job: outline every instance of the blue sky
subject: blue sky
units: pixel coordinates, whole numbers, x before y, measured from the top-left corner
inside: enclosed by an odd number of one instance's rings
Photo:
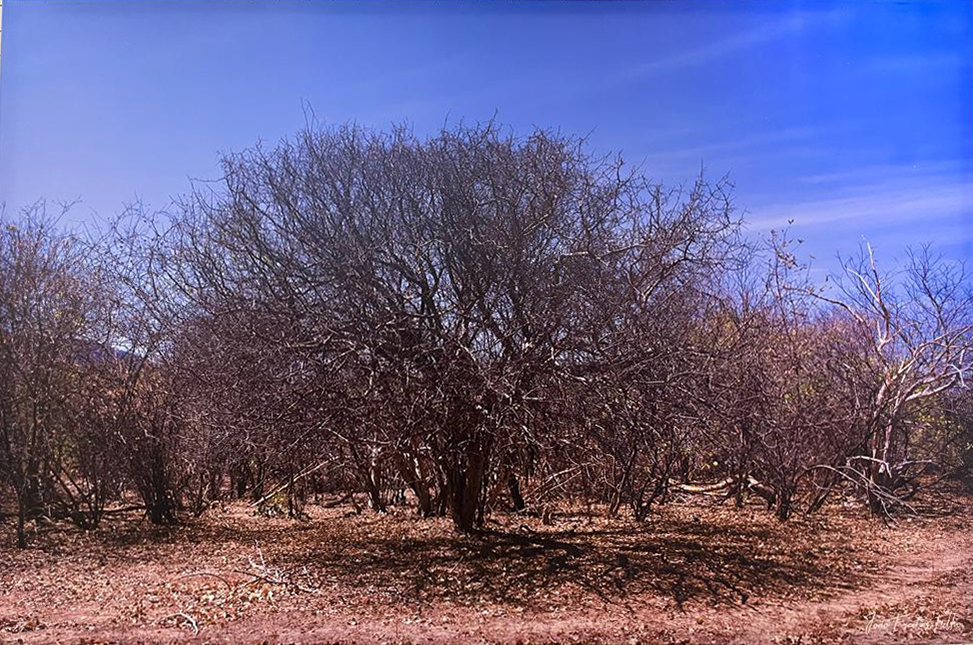
[[[218,153],[280,139],[305,124],[304,102],[326,123],[353,121],[376,129],[407,121],[421,134],[434,132],[447,120],[485,120],[494,115],[520,133],[540,125],[587,136],[594,151],[620,151],[653,178],[672,184],[687,181],[704,165],[712,179],[727,174],[736,185],[736,200],[757,234],[788,223],[820,271],[834,267],[835,251],[850,252],[866,237],[888,265],[910,244],[931,241],[953,258],[973,255],[973,4],[965,1],[855,2],[456,2],[381,3],[345,2],[160,2],[7,0],[4,4],[0,72],[0,199],[13,211],[39,198],[83,201],[70,213],[71,222],[94,222],[111,216],[137,196],[157,208],[189,187],[190,178],[216,179]]]

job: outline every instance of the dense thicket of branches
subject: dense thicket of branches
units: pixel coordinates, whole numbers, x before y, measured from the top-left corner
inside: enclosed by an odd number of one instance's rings
[[[798,508],[813,512],[837,486],[859,492],[875,513],[892,514],[922,482],[938,476],[973,479],[970,378],[973,355],[973,294],[964,270],[923,250],[897,275],[881,275],[868,247],[828,292],[811,285],[782,237],[759,249],[744,235],[724,181],[668,190],[625,168],[620,159],[591,157],[577,140],[540,130],[522,140],[489,125],[448,129],[424,141],[401,128],[385,135],[350,127],[303,131],[292,141],[225,157],[223,181],[192,192],[168,213],[151,215],[132,208],[105,239],[83,241],[61,232],[40,205],[6,221],[0,239],[0,474],[17,507],[22,545],[25,519],[64,517],[91,528],[128,495],[155,523],[170,522],[228,496],[248,497],[262,511],[284,510],[297,518],[312,494],[362,494],[376,512],[408,499],[422,516],[450,515],[460,531],[472,531],[498,506],[542,514],[550,503],[566,500],[602,505],[611,516],[627,508],[638,521],[675,493],[716,492],[743,502],[750,492],[762,496],[782,520]]]

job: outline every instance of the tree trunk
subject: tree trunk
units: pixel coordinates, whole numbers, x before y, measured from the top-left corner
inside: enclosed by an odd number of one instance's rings
[[[877,436],[872,452],[872,460],[869,465],[869,486],[866,494],[869,508],[871,513],[877,515],[885,515],[889,512],[880,492],[888,489],[892,480],[889,464],[894,430],[894,423],[889,423],[885,426],[883,434]]]
[[[427,478],[422,472],[422,468],[418,458],[411,458],[400,454],[396,461],[400,473],[403,479],[417,497],[418,512],[421,517],[430,517],[432,513],[432,501]]]
[[[513,505],[514,511],[522,511],[526,507],[525,502],[521,493],[519,481],[515,474],[511,473],[508,477],[507,482]]]
[[[451,510],[454,524],[458,530],[464,533],[470,533],[474,530],[477,519],[477,508],[486,462],[482,449],[478,446],[473,446],[467,452],[465,465],[458,465],[451,474]]]
[[[383,480],[381,467],[380,455],[378,449],[373,449],[370,454],[368,464],[366,476],[366,484],[369,496],[369,506],[373,511],[381,513],[385,512],[385,504],[382,498]]]
[[[869,481],[869,486],[866,495],[868,506],[871,513],[875,515],[881,515],[883,516],[888,514],[888,508],[880,492],[888,486],[888,478],[884,472],[873,472]]]
[[[18,498],[18,513],[17,536],[17,544],[18,548],[25,548],[26,546],[25,526],[26,512],[26,500],[22,494]]]

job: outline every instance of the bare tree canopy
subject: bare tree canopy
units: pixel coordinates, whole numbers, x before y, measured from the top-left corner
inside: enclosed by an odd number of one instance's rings
[[[18,506],[21,544],[27,518],[64,517],[90,528],[129,492],[153,523],[169,523],[230,496],[247,497],[259,511],[301,517],[309,497],[325,493],[362,494],[375,512],[408,502],[423,516],[449,515],[460,532],[474,531],[498,508],[543,515],[557,499],[602,504],[611,517],[627,509],[639,521],[675,495],[760,496],[780,519],[819,508],[834,490],[853,491],[878,515],[898,513],[921,484],[948,477],[973,481],[969,389],[973,359],[973,294],[965,269],[921,248],[899,274],[884,276],[868,247],[831,290],[812,285],[782,236],[761,249],[744,231],[726,180],[665,189],[617,157],[595,157],[581,140],[542,130],[520,138],[491,123],[451,127],[426,140],[401,127],[384,134],[350,126],[306,130],[272,148],[258,147],[223,158],[223,181],[198,186],[166,213],[147,213],[134,205],[104,238],[86,241],[61,233],[40,206],[3,223],[0,249],[0,467]]]

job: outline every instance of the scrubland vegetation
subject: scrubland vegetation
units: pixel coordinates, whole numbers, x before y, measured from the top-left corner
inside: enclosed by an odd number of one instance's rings
[[[554,611],[604,616],[637,597],[658,616],[694,603],[741,606],[801,596],[803,602],[872,584],[867,574],[891,571],[912,535],[946,535],[961,573],[969,535],[954,514],[973,487],[973,281],[963,267],[922,246],[888,266],[866,245],[827,281],[813,280],[785,232],[763,239],[747,230],[725,180],[667,189],[617,158],[593,156],[582,141],[541,130],[521,139],[493,124],[453,127],[425,140],[404,129],[379,134],[352,126],[301,131],[289,141],[224,157],[221,181],[200,183],[161,213],[134,205],[98,234],[67,233],[50,204],[4,215],[0,234],[0,531],[12,563],[5,576],[19,605],[87,558],[115,568],[139,563],[141,573],[112,577],[121,618],[110,629],[133,628],[150,613],[136,597],[147,580],[169,594],[149,623],[202,639],[208,626],[252,616],[252,605],[274,595],[292,613],[341,606],[339,589],[365,585],[374,590],[317,639],[450,640],[448,631],[421,622],[354,635],[348,616],[403,598],[398,617],[428,606],[456,621],[460,606],[541,612],[534,640],[630,637],[580,620],[543,628]],[[758,638],[754,631],[719,631],[719,613],[708,609],[698,633],[684,613],[672,618],[682,639]],[[514,626],[489,622],[469,637],[517,641]],[[5,617],[24,634],[49,621],[16,615]],[[972,628],[968,611],[946,594],[960,630]],[[51,560],[49,574],[29,576],[34,551]],[[661,639],[666,631],[657,625],[631,637]],[[839,636],[841,621],[810,639]]]

